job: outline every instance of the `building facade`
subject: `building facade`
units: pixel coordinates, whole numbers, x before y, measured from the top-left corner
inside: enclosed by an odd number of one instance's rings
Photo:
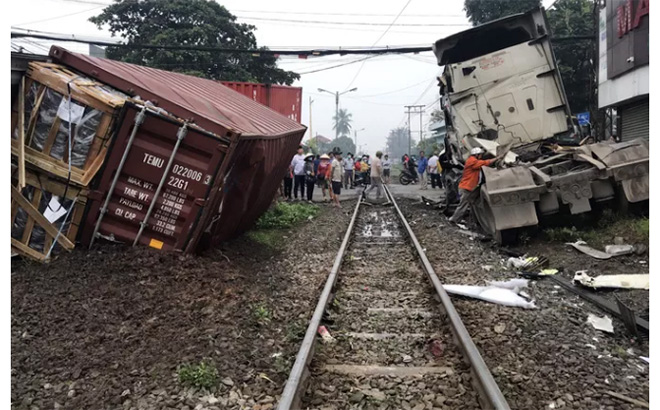
[[[639,138],[649,138],[649,0],[606,0],[600,11],[599,22],[599,48],[598,101],[599,109],[606,109],[611,119],[616,112],[616,120],[609,131],[623,141]]]

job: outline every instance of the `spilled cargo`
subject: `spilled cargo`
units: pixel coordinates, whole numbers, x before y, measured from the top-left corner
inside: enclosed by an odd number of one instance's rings
[[[305,131],[304,126],[215,81],[72,53],[54,46],[50,54],[55,63],[31,63],[22,92],[12,110],[12,251],[44,262],[61,249],[71,250],[77,242],[91,247],[99,239],[135,245],[146,245],[157,249],[193,252],[218,243],[244,231],[268,208],[289,160]],[[48,181],[53,190],[35,189],[34,179]],[[52,220],[53,207],[67,209],[67,215]]]

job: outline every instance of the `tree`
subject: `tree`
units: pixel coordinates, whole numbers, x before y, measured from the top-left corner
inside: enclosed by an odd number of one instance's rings
[[[401,158],[404,154],[408,153],[409,144],[409,131],[407,127],[400,127],[391,130],[387,138],[387,151],[391,158]],[[415,148],[416,143],[413,139],[411,142],[411,147]]]
[[[128,44],[153,45],[172,45],[243,49],[268,50],[264,47],[258,48],[254,33],[255,27],[248,24],[236,23],[236,17],[224,7],[214,1],[206,0],[120,0],[108,6],[97,16],[89,19],[100,28],[107,25],[112,35],[118,35],[124,38]],[[257,56],[244,53],[230,53],[213,51],[166,50],[125,47],[108,47],[106,54],[111,59],[218,80],[233,81],[243,81],[290,85],[300,76],[296,73],[280,69],[276,66],[277,56],[261,54]]]
[[[336,147],[342,152],[345,157],[349,152],[355,154],[356,152],[356,147],[353,140],[349,137],[345,135],[340,137],[333,140],[329,147],[328,151],[330,151]]]
[[[306,144],[308,147],[311,153],[316,154],[314,155],[319,154],[323,151],[321,150],[320,149],[319,144],[317,139],[312,137],[307,140]]]
[[[352,114],[348,113],[347,109],[339,109],[337,114],[333,118],[334,123],[333,128],[338,134],[344,136],[349,135],[352,128],[351,121],[352,123]]]
[[[594,51],[594,41],[572,41],[553,43],[553,48],[572,112],[581,112],[589,110],[592,94],[595,90],[596,84],[596,68],[593,63]],[[593,11],[594,2],[590,0],[558,0],[553,9],[549,10],[547,14],[553,37],[563,37],[587,35],[593,35],[595,40],[595,25]]]
[[[464,5],[464,9],[469,20],[475,26],[494,20],[514,14],[526,12],[530,10],[541,6],[541,0],[465,0]]]

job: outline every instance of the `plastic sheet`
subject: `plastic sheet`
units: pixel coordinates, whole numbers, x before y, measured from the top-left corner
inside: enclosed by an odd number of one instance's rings
[[[449,293],[473,298],[482,300],[500,305],[530,309],[536,308],[534,301],[529,301],[518,294],[528,286],[528,280],[524,279],[513,279],[508,281],[498,281],[488,282],[488,286],[452,285],[444,285],[444,289]]]

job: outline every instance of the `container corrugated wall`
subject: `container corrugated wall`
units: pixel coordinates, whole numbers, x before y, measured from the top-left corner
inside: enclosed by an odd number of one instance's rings
[[[231,82],[223,81],[222,84],[264,105],[297,122],[301,122],[301,111],[302,91],[302,87],[296,87],[244,82]]]

